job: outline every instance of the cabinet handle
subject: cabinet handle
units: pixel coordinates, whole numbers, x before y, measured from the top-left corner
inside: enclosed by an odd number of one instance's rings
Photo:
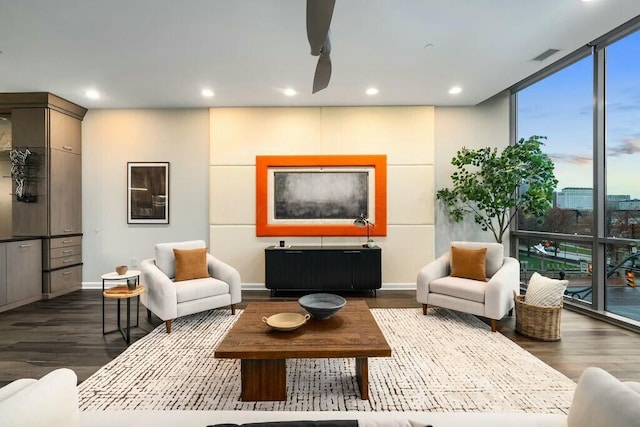
[[[64,244],[68,244],[72,242],[71,240],[63,240],[62,243]]]
[[[74,230],[70,229],[65,229],[62,231],[66,232],[70,232]]]
[[[290,251],[288,250],[284,252],[287,254],[301,254],[304,252],[300,251]]]
[[[62,253],[71,253],[74,251],[72,250],[66,250],[62,251]]]
[[[66,263],[72,262],[72,259],[66,259],[61,262]]]
[[[64,272],[63,275],[64,276],[72,274],[71,272]]]
[[[344,254],[359,254],[362,252],[359,250],[350,250],[346,251],[343,251]]]
[[[64,145],[62,148],[67,151],[73,151],[72,147],[67,145]]]
[[[22,244],[18,246],[21,248],[27,248],[33,246],[30,244]]]

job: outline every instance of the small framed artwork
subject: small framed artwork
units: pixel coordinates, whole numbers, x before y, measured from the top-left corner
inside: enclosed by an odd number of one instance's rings
[[[127,177],[127,223],[132,224],[169,224],[169,162],[128,162],[127,165],[128,172]]]

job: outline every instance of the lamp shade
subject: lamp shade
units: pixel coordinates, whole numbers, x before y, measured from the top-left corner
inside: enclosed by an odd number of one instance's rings
[[[361,214],[361,215],[354,220],[354,225],[358,227],[365,228],[366,228],[367,238],[367,242],[369,242],[370,238],[370,226],[374,225],[372,224],[364,213]]]
[[[354,225],[358,227],[366,227],[368,223],[368,220],[364,216],[362,213],[362,215],[354,220]]]

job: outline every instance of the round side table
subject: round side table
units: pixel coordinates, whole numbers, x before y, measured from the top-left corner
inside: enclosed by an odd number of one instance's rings
[[[136,294],[138,298],[136,309],[136,328],[139,324],[139,304],[140,302],[139,295],[144,292],[144,287],[140,286],[139,280],[141,272],[136,270],[130,270],[121,275],[116,272],[105,273],[101,276],[102,282],[102,330],[104,335],[113,332],[120,331],[128,345],[130,336],[129,332],[130,326],[129,322],[130,310],[130,300],[134,295],[122,296],[119,297],[113,296],[121,293],[118,289],[124,288],[129,292],[136,292],[140,287],[142,291]],[[110,331],[105,331],[105,297],[114,299],[117,298],[117,309],[118,329]],[[120,325],[120,301],[123,297],[127,299],[127,325],[126,336]],[[111,282],[122,283],[123,281],[126,283],[132,282],[136,284],[136,290],[129,291],[127,284],[106,288]],[[108,296],[106,293],[113,289]]]

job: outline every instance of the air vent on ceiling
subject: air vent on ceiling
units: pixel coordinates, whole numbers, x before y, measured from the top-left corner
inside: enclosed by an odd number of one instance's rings
[[[534,61],[544,61],[544,60],[558,52],[559,52],[559,49],[555,49],[551,48],[552,49],[548,49],[532,59]]]

